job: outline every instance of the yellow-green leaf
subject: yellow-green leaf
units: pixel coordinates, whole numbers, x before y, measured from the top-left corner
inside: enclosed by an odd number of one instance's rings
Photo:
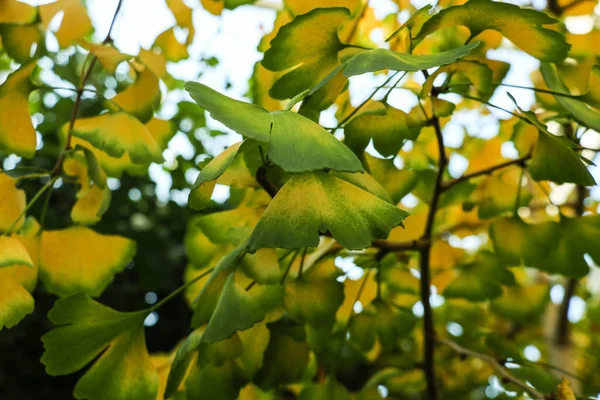
[[[0,35],[2,39],[2,43],[7,54],[17,62],[23,64],[36,57],[43,51],[45,43],[44,44],[45,37],[41,27],[38,23],[33,23],[26,25],[0,25]]]
[[[30,267],[34,267],[30,256],[24,245],[18,240],[12,237],[0,236],[0,268],[5,267],[10,267],[16,265],[24,265]]]
[[[105,152],[112,157],[120,157],[127,154],[133,163],[146,164],[153,162],[161,163],[163,160],[160,147],[146,126],[134,117],[126,113],[120,113],[112,114],[108,113],[97,116],[79,119],[75,122],[72,135],[88,142],[93,146]],[[64,133],[69,126],[65,125],[62,129]]]
[[[130,60],[134,57],[132,56],[121,52],[113,46],[108,44],[98,44],[82,40],[78,43],[83,47],[87,49],[100,60],[99,61],[109,74],[114,74],[118,65],[122,62]]]
[[[47,30],[50,23],[58,13],[63,12],[62,21],[59,28],[55,33],[56,37],[61,48],[67,48],[86,36],[92,31],[92,25],[84,3],[82,0],[58,0],[52,3],[41,5],[39,8],[42,22]]]
[[[563,378],[561,382],[557,387],[557,390],[558,400],[576,400],[576,397],[571,386],[570,381],[565,378]]]
[[[368,247],[376,239],[386,238],[392,228],[402,223],[407,213],[364,190],[346,181],[322,172],[293,175],[271,202],[258,223],[249,241],[249,248],[252,252],[264,247],[291,248],[317,247],[320,234],[329,233],[345,247],[349,249],[362,249]]]
[[[268,142],[268,158],[288,172],[304,172],[325,169],[332,169],[337,171],[362,172],[363,168],[356,156],[342,143],[319,125],[309,119],[290,111],[278,111],[271,113],[259,106],[231,99],[199,83],[187,82],[186,88],[194,100],[203,108],[210,112],[211,116],[242,135],[263,142]]]
[[[123,270],[126,265],[132,260],[136,250],[136,242],[120,236],[99,234],[88,228],[80,226],[74,226],[66,229],[46,231],[42,234],[40,265],[41,278],[50,292],[63,296],[76,293],[85,293],[91,296],[99,296],[113,279],[115,274]]]
[[[160,103],[161,93],[159,87],[159,81],[155,74],[150,69],[142,66],[137,72],[137,77],[135,82],[130,86],[118,94],[107,103],[107,105],[116,104],[121,110],[133,115],[144,123],[148,122],[152,117],[156,106]]]
[[[13,153],[19,156],[30,158],[35,154],[36,148],[36,135],[29,112],[28,98],[33,86],[30,80],[30,77],[36,65],[35,63],[31,63],[24,65],[19,69],[11,74],[7,79],[0,87],[0,150],[10,154]]]
[[[77,294],[57,301],[48,315],[51,321],[58,327],[46,334],[42,338],[45,350],[41,360],[46,367],[46,372],[51,375],[64,375],[78,371],[94,360],[93,366],[80,378],[73,393],[76,398],[84,398],[92,400],[110,400],[155,399],[158,387],[158,375],[146,348],[144,333],[144,321],[149,312],[145,311],[126,313],[116,311],[101,304],[82,294]]]
[[[498,31],[518,47],[532,56],[544,61],[561,61],[565,59],[570,48],[563,34],[544,27],[544,25],[554,25],[559,21],[541,12],[531,9],[526,9],[507,3],[488,0],[469,0],[463,5],[455,6],[444,9],[432,17],[425,23],[417,36],[417,41],[435,32],[451,27],[462,25],[468,28],[472,38],[489,29]]]
[[[312,88],[340,64],[338,60],[338,52],[345,47],[338,37],[338,31],[343,22],[349,19],[349,11],[345,8],[318,8],[297,17],[290,23],[282,27],[270,44],[270,49],[266,52],[262,63],[269,71],[287,71],[284,75],[276,81],[269,91],[270,96],[276,99],[282,99],[291,98],[304,91]],[[307,41],[311,44],[309,45],[302,44]]]
[[[24,216],[20,217],[25,210],[26,204],[26,196],[24,191],[16,187],[17,180],[11,177],[5,173],[0,171],[0,193],[2,194],[0,197],[0,232],[6,232],[14,224],[14,230],[17,231],[22,227],[25,220]]]

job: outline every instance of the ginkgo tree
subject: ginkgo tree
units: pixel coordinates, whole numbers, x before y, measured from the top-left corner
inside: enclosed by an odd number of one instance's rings
[[[600,11],[594,0],[551,0],[520,5],[490,0],[444,0],[431,4],[397,0],[387,16],[375,11],[378,5],[365,0],[289,0],[265,4],[248,0],[165,0],[175,24],[159,34],[149,48],[130,55],[115,46],[112,36],[125,0],[117,1],[104,41],[92,42],[93,26],[84,0],[59,0],[36,6],[16,0],[0,0],[0,156],[3,162],[0,183],[0,336],[28,329],[27,321],[41,314],[43,352],[39,359],[49,376],[74,375],[73,397],[83,399],[229,399],[507,399],[570,400],[596,397],[600,392],[600,297],[596,264],[600,264],[600,224],[594,162],[600,147]],[[275,8],[274,26],[257,46],[263,57],[254,67],[247,99],[233,98],[202,82],[177,80],[170,68],[180,61],[202,63],[204,70],[220,68],[218,58],[192,59],[189,50],[197,35],[193,12],[236,13],[239,6]],[[151,270],[157,285],[172,273],[178,251],[186,265],[175,289],[139,307],[114,298],[137,282],[123,279],[135,266],[140,280]],[[175,188],[189,194],[183,205],[158,201],[148,170],[160,164]],[[536,62],[529,87],[511,81],[521,66],[496,59],[499,49]],[[165,162],[163,156],[175,134],[183,134],[195,149],[194,157]],[[205,148],[198,132],[210,137],[236,135],[241,139],[216,155]],[[147,320],[158,312],[172,316],[162,329],[180,336],[154,337]],[[168,94],[186,92],[170,117],[162,111]],[[361,99],[352,80],[379,82]],[[229,199],[219,202],[214,188],[229,186]],[[466,118],[476,121],[459,134],[451,130]],[[152,340],[168,351],[152,353],[146,343]],[[493,132],[484,134],[483,118],[492,119]],[[522,91],[531,91],[536,101],[524,104]],[[10,396],[21,392],[0,378]],[[46,46],[48,35],[56,40],[56,50]],[[582,21],[589,25],[587,32],[572,27]],[[40,387],[39,397],[57,394]],[[572,317],[575,303],[584,317]],[[135,294],[154,289],[145,284]]]

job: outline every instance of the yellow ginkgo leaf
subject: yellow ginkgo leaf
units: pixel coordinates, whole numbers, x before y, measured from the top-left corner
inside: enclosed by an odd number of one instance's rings
[[[160,102],[161,93],[159,87],[159,81],[156,75],[149,68],[141,67],[142,69],[137,72],[137,79],[133,84],[115,96],[108,104],[115,104],[124,111],[133,115],[141,121],[145,123],[151,119],[156,105]]]
[[[92,31],[92,25],[84,3],[82,0],[58,0],[55,2],[43,5],[39,7],[42,22],[46,29],[55,16],[60,12],[64,12],[61,24],[55,34],[61,48],[66,48],[73,44],[87,35]]]
[[[132,260],[136,250],[136,242],[120,236],[99,234],[88,228],[80,226],[74,226],[69,228],[61,230],[44,231],[42,235],[40,262],[40,273],[43,281],[50,292],[63,296],[78,293],[85,293],[91,296],[99,296],[113,279],[115,274],[123,270],[126,265]]]
[[[111,196],[111,191],[105,184],[104,189],[97,184],[90,185],[90,178],[89,169],[85,158],[81,154],[76,154],[64,160],[63,166],[63,170],[65,174],[76,177],[81,188],[77,194],[77,200],[71,212],[71,217],[73,222],[86,225],[91,225],[99,222],[102,216],[107,210],[110,204]]]
[[[314,9],[319,8],[323,8],[344,7],[353,12],[357,10],[361,6],[362,2],[361,0],[285,0],[284,2],[288,10],[294,15],[298,15],[305,14]]]
[[[16,184],[17,180],[0,171],[0,232],[4,232],[10,228],[25,210],[26,204],[26,196],[24,190],[17,189]],[[14,227],[14,230],[19,230],[23,224],[25,217],[21,217]]]
[[[142,48],[139,52],[138,59],[159,78],[164,79],[167,74],[166,67],[166,63],[167,61],[165,55],[162,53],[157,53],[151,50],[146,50]]]
[[[134,56],[122,53],[113,46],[106,44],[97,44],[81,40],[78,43],[97,57],[99,61],[109,74],[114,74],[118,65],[122,62],[132,59]]]
[[[174,32],[174,28],[170,28],[159,34],[154,43],[152,47],[157,47],[162,50],[162,52],[168,61],[177,62],[181,60],[189,57],[187,46],[179,41],[176,37]]]
[[[2,0],[0,3],[0,24],[23,24],[31,22],[36,19],[37,13],[36,8],[30,5],[17,0]]]
[[[27,250],[23,244],[15,238],[6,236],[0,236],[0,268],[5,267],[10,267],[16,265],[25,265],[29,267],[33,267],[32,261]]]
[[[0,25],[0,35],[2,38],[2,43],[7,54],[17,62],[22,64],[27,62],[41,52],[44,45],[44,34],[39,24],[33,23],[34,24],[20,25],[14,24]]]
[[[193,16],[192,9],[185,4],[183,0],[166,0],[167,5],[172,12],[176,20],[177,24],[181,27],[188,29],[188,34],[186,44],[190,44],[193,39],[195,34],[195,30],[192,17]]]
[[[25,228],[21,234],[15,234],[11,237],[0,237],[0,258],[5,260],[11,256],[3,253],[1,248],[18,244],[20,252],[25,251],[20,257],[20,261],[13,257],[13,265],[0,268],[0,331],[4,326],[11,327],[15,325],[34,309],[34,299],[30,294],[35,288],[37,282],[38,268],[37,262],[39,253],[39,238],[38,234],[40,226],[34,219],[29,219]],[[23,260],[26,256],[27,260]]]
[[[147,171],[148,163],[138,164],[140,163],[133,163],[127,154],[117,158],[109,156],[107,153],[93,146],[88,142],[76,137],[72,137],[71,145],[75,146],[79,145],[88,149],[93,152],[100,165],[107,175],[114,177],[120,177],[125,171],[132,175],[144,175]],[[168,121],[152,118],[145,126],[157,143],[161,150],[166,149],[169,141],[176,132],[172,123]]]
[[[21,66],[21,68],[11,74],[5,82],[0,87],[0,150],[10,154],[13,153],[19,156],[30,158],[34,155],[36,148],[36,135],[29,112],[28,97],[32,89],[32,85],[30,77],[36,64],[31,63]]]
[[[5,326],[9,328],[15,325],[34,310],[34,300],[30,293],[14,279],[7,278],[0,273],[0,330]]]
[[[151,162],[159,163],[163,161],[161,150],[156,141],[146,126],[133,116],[123,112],[112,114],[108,113],[93,117],[79,119],[75,122],[72,134],[88,142],[95,147],[102,150],[112,157],[120,157],[127,153],[133,163],[140,164],[147,164]],[[69,128],[66,124],[62,129],[63,133]]]
[[[202,5],[204,9],[208,11],[214,15],[220,15],[222,12],[224,8],[224,1],[220,0],[201,0]]]

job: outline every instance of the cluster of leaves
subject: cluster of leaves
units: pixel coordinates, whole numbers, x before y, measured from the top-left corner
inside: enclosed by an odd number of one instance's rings
[[[600,386],[598,295],[578,282],[592,283],[589,264],[599,261],[600,218],[588,188],[596,184],[590,170],[595,151],[582,145],[600,133],[600,67],[595,43],[599,30],[576,36],[568,32],[559,17],[593,14],[594,1],[549,2],[547,12],[490,0],[444,1],[418,9],[401,0],[396,11],[381,20],[365,0],[287,0],[259,46],[265,57],[256,64],[251,82],[252,103],[230,98],[198,82],[180,82],[167,73],[167,64],[187,59],[194,36],[193,11],[183,0],[166,0],[177,24],[159,35],[150,49],[129,56],[112,45],[111,33],[122,5],[119,0],[107,37],[101,44],[88,41],[92,26],[82,0],[60,0],[37,8],[14,0],[0,2],[1,67],[10,72],[0,87],[0,151],[17,166],[0,174],[0,328],[12,328],[35,310],[34,290],[39,279],[45,292],[59,297],[47,317],[56,326],[42,337],[45,350],[41,360],[50,376],[71,374],[86,368],[73,389],[76,399],[345,399],[414,398],[422,392],[428,399],[501,397],[573,400],[576,392],[594,396]],[[183,285],[143,310],[121,312],[96,300],[140,252],[144,239],[132,240],[126,228],[103,226],[124,190],[152,189],[147,177],[149,165],[163,163],[163,152],[176,131],[184,131],[200,157],[206,153],[194,132],[204,129],[207,114],[244,138],[214,157],[202,161],[187,203],[194,210],[181,241],[187,258]],[[466,113],[489,114],[498,88],[509,85],[510,64],[489,58],[492,49],[509,46],[522,57],[534,57],[541,63],[532,76],[537,102],[532,111],[517,107],[494,119],[498,130],[491,138],[467,130],[459,146],[447,146],[445,128]],[[191,320],[178,321],[188,333],[167,353],[152,354],[147,350],[144,324],[147,318],[183,292],[192,313]],[[182,101],[173,120],[158,119],[164,90],[185,89],[196,103]],[[388,78],[356,106],[349,80],[365,73]],[[574,291],[586,300],[586,315],[569,333],[568,310]],[[183,189],[194,162],[180,158],[170,169],[175,190]],[[215,15],[253,1],[202,0],[202,7]],[[42,58],[57,60],[52,71],[71,86],[57,88],[44,81]],[[58,13],[64,14],[55,34],[60,50],[54,54],[44,47],[48,27]],[[142,217],[140,231],[157,206],[151,194],[144,209],[118,211]],[[565,283],[565,302],[560,309],[548,301],[551,286]],[[229,186],[232,194],[224,205],[212,200],[216,184]],[[464,174],[450,174],[449,161],[458,157],[469,161]],[[324,110],[334,110],[338,126],[325,128],[319,122]],[[414,105],[401,111],[391,99],[400,90]],[[40,92],[62,94],[54,105],[40,102]],[[54,207],[49,199],[64,188],[65,205]],[[550,200],[557,190],[569,194],[559,205]],[[373,39],[377,30],[385,33],[385,45]],[[72,50],[68,62],[58,62],[66,49]],[[541,352],[537,359],[526,352],[533,347]],[[118,79],[122,65],[130,74]],[[117,83],[111,95],[107,82]],[[459,246],[469,239],[477,245]]]

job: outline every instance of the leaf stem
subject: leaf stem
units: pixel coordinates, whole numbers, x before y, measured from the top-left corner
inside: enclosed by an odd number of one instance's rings
[[[215,268],[211,268],[206,271],[198,276],[187,282],[176,289],[160,301],[155,304],[151,307],[146,310],[148,311],[154,311],[159,308],[187,288],[209,274],[212,273]]]
[[[294,261],[299,251],[300,250],[295,250],[285,270],[285,271],[280,280],[280,284],[283,284],[288,275],[290,271]]]
[[[299,280],[302,279],[302,278],[304,263],[307,251],[307,248],[304,248],[302,253],[301,260],[299,267],[297,279]]]
[[[523,165],[521,167],[521,172],[519,177],[516,195],[514,209],[514,216],[518,216],[518,211],[520,204],[521,194],[523,181],[525,174],[525,169]]]
[[[461,355],[474,357],[489,364],[503,380],[507,381],[517,386],[534,398],[540,400],[545,400],[546,396],[524,382],[518,379],[509,372],[509,370],[502,365],[494,358],[488,355],[479,353],[461,346],[457,343],[447,339],[437,339],[437,342],[445,345]]]
[[[518,114],[486,101],[475,97],[460,93],[453,92],[465,98],[472,100],[477,101],[490,107],[503,111],[529,123],[527,119],[524,117]]]

